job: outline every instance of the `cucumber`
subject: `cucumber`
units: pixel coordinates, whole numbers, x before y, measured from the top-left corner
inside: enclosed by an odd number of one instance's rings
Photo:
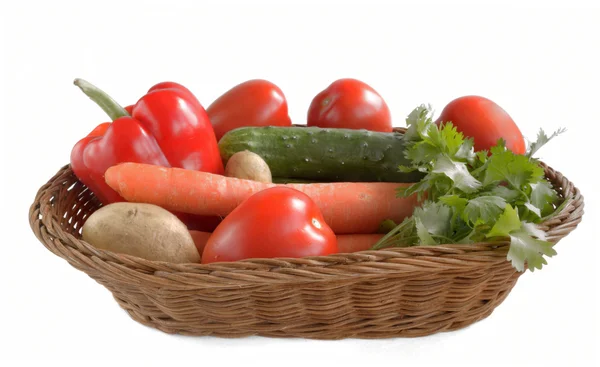
[[[294,178],[273,177],[272,180],[273,183],[286,184],[303,184],[322,183],[327,183],[324,181],[318,181],[306,179]]]
[[[273,177],[280,177],[310,180],[336,182],[342,181],[353,182],[395,182],[410,183],[419,181],[424,175],[419,172],[400,172],[398,166],[411,164],[404,156],[405,147],[404,134],[398,132],[388,133],[359,130],[335,128],[303,127],[298,126],[288,127],[266,126],[268,127],[241,127],[230,131],[223,136],[219,142],[219,150],[224,163],[236,152],[247,150],[260,155],[269,166]]]

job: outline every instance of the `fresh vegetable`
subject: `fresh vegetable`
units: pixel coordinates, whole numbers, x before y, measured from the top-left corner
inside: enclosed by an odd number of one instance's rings
[[[206,243],[202,256],[202,263],[233,261],[251,258],[300,257],[328,255],[338,252],[336,236],[330,227],[326,224],[318,206],[305,194],[297,190],[287,187],[272,187],[253,194],[231,212],[215,230]]]
[[[384,100],[372,87],[361,81],[349,78],[344,78],[335,81],[313,98],[308,111],[307,120],[308,126],[314,126],[328,128],[364,129],[372,131],[389,132],[393,130],[390,110]]]
[[[319,181],[304,179],[293,178],[273,177],[272,180],[273,183],[286,184],[298,184],[319,183],[324,183],[328,181]]]
[[[76,143],[71,152],[70,162],[72,170],[79,180],[93,192],[103,204],[107,204],[125,201],[120,195],[105,183],[104,174],[107,168],[115,164],[125,162],[139,162],[169,167],[173,165],[190,169],[206,169],[210,172],[222,172],[223,168],[214,134],[206,129],[207,123],[201,106],[189,90],[179,84],[168,82],[156,84],[137,104],[128,106],[125,110],[113,99],[102,90],[82,79],[76,79],[74,83],[106,112],[113,121],[100,124],[88,135]],[[219,217],[189,215],[185,213],[175,213],[190,229],[205,230],[213,230],[220,221]],[[187,114],[188,120],[182,119],[177,122],[169,121],[169,118],[177,118]],[[192,141],[199,145],[206,143],[206,147],[200,149],[191,145]],[[171,117],[166,115],[168,105],[171,104]],[[198,125],[191,128],[194,118],[198,118]],[[182,152],[187,152],[187,158],[182,158]],[[128,116],[134,111],[135,118]],[[160,139],[156,140],[157,132]],[[194,156],[203,158],[198,160]],[[203,138],[207,139],[202,143]]]
[[[404,135],[397,132],[387,133],[347,129],[333,129],[314,127],[243,127],[229,132],[218,142],[222,158],[226,163],[233,154],[242,151],[251,151],[262,157],[270,168],[273,177],[297,178],[322,181],[369,182],[415,182],[424,176],[418,172],[405,173],[399,170],[398,166],[411,163],[403,156],[406,148]]]
[[[103,123],[99,125],[85,137],[78,141],[74,146],[71,152],[70,161],[71,168],[80,181],[88,187],[103,204],[109,204],[115,202],[124,201],[117,192],[108,186],[104,179],[104,173],[109,167],[121,162],[135,162],[166,166],[170,165],[151,133],[137,121],[123,114],[122,117],[116,117],[112,123]]]
[[[372,246],[376,244],[383,236],[383,234],[346,234],[337,236],[338,246],[338,253],[350,253],[362,251],[370,250]]]
[[[219,174],[223,174],[224,168],[219,153],[215,133],[205,109],[188,89],[176,83],[167,82],[154,85],[148,93],[141,97],[132,109],[132,117],[140,121],[154,136],[172,166],[187,169]]]
[[[212,233],[212,231],[207,231],[189,230],[190,234],[199,253],[201,255],[207,242]]]
[[[227,162],[225,169],[225,175],[229,177],[233,177],[267,183],[272,183],[272,177],[270,169],[268,165],[258,154],[248,151],[242,151],[233,154]]]
[[[352,253],[354,252],[370,250],[374,244],[383,237],[383,234],[344,234],[340,235],[336,235],[337,245],[339,253]],[[199,252],[202,253],[212,233],[213,232],[193,231],[189,231]]]
[[[182,85],[172,82],[164,82],[155,85],[131,107],[131,117],[147,130],[153,137],[171,166],[220,174],[225,171],[220,156],[214,131],[210,123],[207,113],[192,93]],[[113,119],[130,115],[127,111],[100,89],[81,79],[76,79],[74,83],[106,112]]]
[[[526,146],[524,138],[520,130],[509,114],[496,103],[486,98],[480,96],[470,95],[458,98],[452,101],[445,106],[436,122],[439,125],[447,122],[451,122],[455,128],[466,136],[473,138],[474,143],[473,145],[475,152],[483,150],[489,150],[496,145],[499,139],[503,139],[507,148],[516,154],[524,154],[526,150]]]
[[[559,212],[569,198],[559,205],[558,195],[544,175],[544,169],[532,155],[544,144],[565,130],[559,130],[549,137],[541,130],[535,143],[531,144],[526,154],[518,154],[507,148],[502,138],[489,150],[474,152],[474,138],[464,136],[451,122],[437,124],[432,121],[430,107],[421,105],[408,116],[407,145],[406,156],[412,163],[401,168],[407,171],[417,170],[426,174],[420,182],[399,189],[399,197],[410,197],[417,195],[422,204],[415,206],[412,216],[406,218],[383,237],[373,248],[378,249],[390,246],[433,245],[442,244],[465,244],[483,241],[510,240],[508,259],[517,270],[523,271],[527,265],[530,270],[539,269],[546,263],[544,256],[552,256],[556,253],[551,242],[547,241],[543,232],[535,225]]]
[[[175,215],[164,209],[151,204],[119,202],[103,206],[90,215],[82,227],[82,239],[94,247],[118,253],[131,255],[148,260],[178,263],[199,263],[200,255],[186,226]]]
[[[337,234],[352,233],[375,233],[384,219],[401,220],[412,213],[417,197],[396,198],[396,189],[410,184],[398,183],[372,183],[350,182],[278,185],[238,179],[208,173],[177,168],[166,168],[148,164],[122,163],[109,168],[105,174],[106,182],[128,201],[150,203],[172,210],[203,215],[225,216],[230,213],[243,201],[253,194],[265,189],[277,186],[284,186],[294,188],[308,195],[315,202],[322,212],[326,222]]]
[[[206,109],[218,140],[226,133],[236,128],[244,126],[291,126],[291,120],[288,114],[288,107],[286,99],[280,88],[274,84],[266,80],[258,79],[254,79],[242,83],[234,87],[222,95],[217,99]]]

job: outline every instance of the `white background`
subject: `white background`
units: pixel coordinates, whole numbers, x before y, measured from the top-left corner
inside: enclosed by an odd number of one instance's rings
[[[592,366],[598,362],[598,208],[599,82],[600,10],[582,2],[574,5],[494,2],[479,6],[475,1],[445,5],[440,1],[391,3],[306,1],[293,4],[282,2],[157,2],[98,1],[65,3],[57,0],[45,2],[18,1],[2,4],[1,90],[1,202],[2,252],[0,271],[0,359],[40,359],[46,365],[91,365],[93,361],[114,360],[113,365],[183,365],[185,360],[200,365],[238,366],[377,365],[529,366],[548,365]],[[208,337],[195,338],[167,335],[134,322],[118,306],[107,290],[44,248],[29,229],[27,212],[36,192],[68,160],[72,144],[108,117],[71,83],[75,77],[87,78],[124,104],[134,103],[152,84],[170,79],[187,85],[205,106],[234,85],[251,78],[267,78],[283,88],[294,123],[303,123],[312,97],[337,78],[352,77],[365,81],[379,91],[389,104],[396,126],[404,126],[404,118],[418,103],[431,103],[439,112],[450,99],[467,94],[479,94],[494,100],[510,113],[526,136],[533,139],[540,126],[548,133],[564,126],[569,130],[540,151],[538,156],[576,183],[585,196],[586,212],[582,225],[556,246],[558,253],[542,271],[524,274],[508,298],[489,318],[463,330],[415,339],[321,341],[250,338],[231,340]]]

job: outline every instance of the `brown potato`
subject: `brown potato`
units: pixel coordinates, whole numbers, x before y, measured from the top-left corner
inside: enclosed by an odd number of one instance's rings
[[[262,157],[255,153],[248,151],[241,151],[232,155],[227,162],[225,169],[225,176],[233,177],[267,183],[272,183],[272,175],[269,167]]]
[[[178,219],[174,214],[156,205],[139,203],[118,202],[101,207],[87,219],[82,229],[82,236],[83,240],[100,249],[108,250],[117,253],[132,255],[148,260],[178,263],[200,263],[200,255],[185,224]]]

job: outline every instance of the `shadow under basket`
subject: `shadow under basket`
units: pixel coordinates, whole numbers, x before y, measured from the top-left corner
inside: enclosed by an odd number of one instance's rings
[[[415,337],[463,328],[487,317],[507,296],[522,273],[516,271],[507,259],[508,242],[461,245],[421,246],[296,259],[255,259],[219,264],[174,264],[147,260],[97,249],[81,240],[80,230],[87,217],[101,206],[99,201],[74,175],[67,164],[40,189],[30,209],[29,218],[32,230],[45,247],[110,290],[118,303],[137,322],[170,333],[235,337],[256,335],[272,337],[298,337],[316,339]],[[544,164],[546,176],[563,199],[571,198],[560,214],[539,226],[546,233],[550,241],[556,243],[574,230],[582,218],[584,203],[579,190],[561,174]]]

